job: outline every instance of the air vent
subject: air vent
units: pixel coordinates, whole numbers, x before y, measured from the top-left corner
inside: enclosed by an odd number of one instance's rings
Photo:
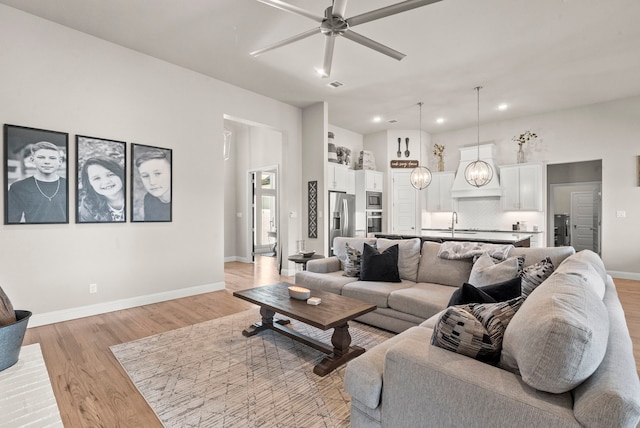
[[[337,88],[344,85],[342,82],[336,80],[329,83],[328,82],[328,86],[335,88]]]
[[[395,119],[390,119],[392,120],[388,120],[388,124],[389,123],[393,124],[399,122]]]

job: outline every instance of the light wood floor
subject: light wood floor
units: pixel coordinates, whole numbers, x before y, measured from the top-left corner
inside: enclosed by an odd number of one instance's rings
[[[226,290],[134,308],[76,320],[28,329],[25,339],[25,345],[40,342],[62,418],[65,427],[162,427],[155,415],[133,385],[109,349],[111,345],[118,344],[231,314],[251,308],[251,304],[233,297],[232,291],[280,281],[293,282],[293,277],[278,277],[274,258],[259,257],[256,264],[230,263],[225,264]],[[625,312],[634,346],[636,365],[640,368],[640,281],[616,280],[617,287]]]

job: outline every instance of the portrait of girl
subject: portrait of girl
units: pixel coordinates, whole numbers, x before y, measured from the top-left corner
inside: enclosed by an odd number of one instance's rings
[[[103,223],[126,222],[126,187],[125,168],[126,158],[125,143],[121,142],[82,136],[77,136],[78,174],[77,211],[76,223]]]

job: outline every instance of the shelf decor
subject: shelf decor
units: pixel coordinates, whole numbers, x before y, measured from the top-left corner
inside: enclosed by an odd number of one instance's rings
[[[434,143],[434,147],[433,152],[434,156],[438,158],[438,165],[437,163],[438,172],[443,172],[444,170],[444,154],[445,146]]]
[[[537,138],[537,134],[536,134],[528,130],[523,133],[517,136],[513,136],[513,141],[517,141],[519,148],[517,154],[517,163],[525,163],[525,155],[523,149],[523,145],[528,142]]]

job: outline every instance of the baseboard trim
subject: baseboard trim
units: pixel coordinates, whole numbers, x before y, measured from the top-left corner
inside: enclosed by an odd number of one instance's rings
[[[204,285],[141,296],[79,307],[33,315],[29,321],[29,328],[61,322],[130,308],[150,304],[216,291],[224,290],[225,286],[224,282],[219,282]]]
[[[608,271],[606,272],[614,278],[615,279],[616,278],[634,280],[640,280],[640,273],[631,272],[615,271]]]

